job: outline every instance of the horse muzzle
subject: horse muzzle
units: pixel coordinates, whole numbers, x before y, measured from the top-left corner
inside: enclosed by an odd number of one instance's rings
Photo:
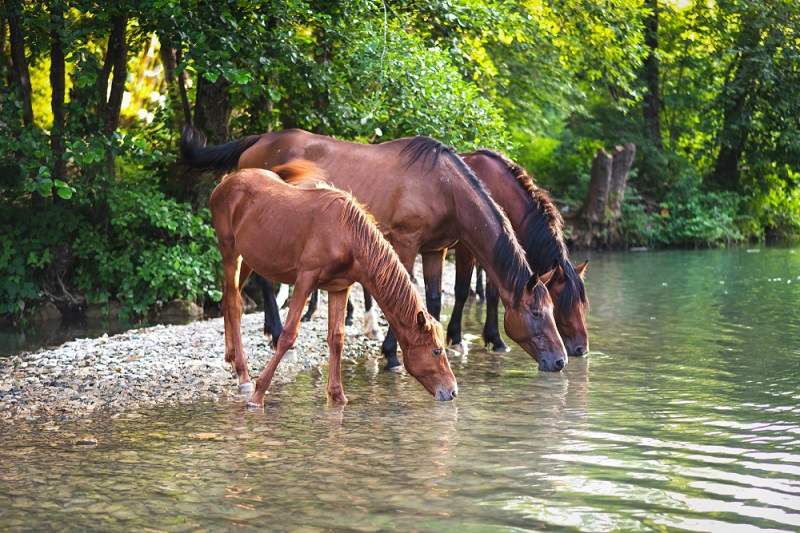
[[[458,394],[457,386],[454,386],[451,390],[447,390],[447,388],[439,386],[435,395],[435,399],[438,401],[450,401],[456,398]]]
[[[539,362],[538,370],[546,372],[561,372],[567,364],[567,357],[553,358],[552,359],[544,358]]]

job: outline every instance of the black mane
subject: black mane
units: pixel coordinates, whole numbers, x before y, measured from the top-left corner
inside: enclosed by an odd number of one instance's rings
[[[501,233],[492,250],[492,266],[505,276],[504,282],[515,289],[514,296],[515,305],[519,304],[526,285],[532,274],[531,269],[525,258],[524,252],[516,238],[507,218],[493,200],[483,184],[455,151],[455,150],[432,138],[423,136],[418,136],[410,139],[400,154],[408,156],[408,167],[421,160],[424,169],[429,157],[433,155],[430,168],[436,167],[443,155],[456,171],[473,189],[483,199],[485,204],[499,224],[504,227],[505,231]]]
[[[520,187],[530,194],[531,201],[527,205],[524,216],[521,243],[526,253],[526,257],[533,271],[540,275],[545,274],[557,265],[562,268],[567,283],[554,304],[561,310],[566,311],[576,304],[586,305],[588,301],[583,280],[568,258],[568,250],[563,237],[563,219],[545,189],[536,186],[532,178],[521,165],[511,161],[499,153],[486,149],[475,151],[475,153],[494,159],[502,164]]]

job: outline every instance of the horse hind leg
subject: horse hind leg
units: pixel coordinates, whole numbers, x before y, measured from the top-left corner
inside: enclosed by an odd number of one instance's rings
[[[223,310],[225,337],[225,359],[232,367],[238,378],[238,385],[240,392],[248,392],[253,390],[243,349],[241,337],[241,321],[243,306],[240,292],[242,284],[253,270],[242,259],[238,254],[223,254],[224,260],[225,282],[223,289]]]
[[[276,298],[274,282],[256,274],[256,280],[261,288],[264,305],[264,335],[271,339],[272,347],[276,347],[283,329],[281,324],[278,304]]]
[[[474,262],[474,258],[471,253],[462,245],[458,244],[455,248],[456,253],[455,258],[456,273],[455,280],[455,301],[450,321],[447,327],[447,343],[452,349],[465,355],[468,355],[468,342],[463,339],[462,325],[463,309],[469,297],[472,274]]]
[[[352,299],[348,296],[346,307],[345,325],[348,326],[354,325],[353,324],[354,306],[352,302]]]
[[[366,289],[364,289],[364,298],[365,308],[363,322],[364,335],[369,339],[381,342],[384,340],[384,336],[381,330],[379,322],[379,317],[372,297]]]
[[[311,295],[308,302],[308,307],[305,315],[302,317],[301,322],[310,322],[312,318],[318,307],[319,290],[314,290]]]
[[[484,288],[484,280],[483,271],[480,265],[476,265],[475,272],[476,276],[475,295],[476,299],[480,301],[486,301],[486,296]]]

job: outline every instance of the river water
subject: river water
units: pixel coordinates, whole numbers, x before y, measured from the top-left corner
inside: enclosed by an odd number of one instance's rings
[[[563,374],[542,374],[520,350],[500,355],[481,351],[476,343],[468,358],[450,358],[461,392],[456,402],[435,403],[410,376],[382,372],[375,356],[344,367],[344,386],[351,403],[344,407],[326,407],[323,374],[303,373],[295,383],[273,388],[263,412],[248,412],[241,401],[195,404],[65,422],[22,421],[0,436],[0,530],[117,531],[498,531],[800,531],[800,281],[800,247],[762,247],[757,250],[679,251],[593,255],[587,272],[591,353],[587,358],[571,359]],[[469,330],[478,334],[481,305],[468,307]],[[95,447],[73,444],[83,436],[97,439]]]

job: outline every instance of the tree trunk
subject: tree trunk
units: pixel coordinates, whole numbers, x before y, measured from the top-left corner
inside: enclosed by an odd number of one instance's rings
[[[167,89],[172,105],[174,112],[176,129],[180,129],[183,124],[192,124],[191,110],[186,92],[185,83],[185,71],[177,72],[178,60],[180,53],[175,47],[170,37],[162,34],[160,37],[161,44],[160,53],[161,61],[164,68],[164,77],[167,83]]]
[[[743,24],[736,41],[736,49],[740,51],[736,63],[732,65],[731,72],[720,95],[723,105],[723,125],[718,134],[719,151],[711,179],[720,189],[740,191],[742,187],[740,164],[752,124],[755,93],[764,67],[758,59],[759,52],[763,53],[762,35],[757,26],[749,17],[743,17]]]
[[[19,93],[19,99],[22,105],[22,121],[25,126],[33,124],[34,118],[32,107],[30,76],[25,54],[24,36],[20,19],[22,7],[15,2],[8,1],[6,6],[10,13],[8,19],[9,36],[12,66],[11,73],[13,81],[17,84],[17,89]]]
[[[64,145],[63,136],[65,124],[65,113],[64,109],[65,95],[65,65],[64,48],[59,30],[63,27],[63,20],[64,14],[60,7],[56,5],[51,8],[51,22],[53,26],[50,33],[51,43],[51,59],[50,82],[52,91],[51,106],[53,114],[53,124],[50,137],[53,160],[52,178],[64,181],[65,177],[66,165],[64,158]]]
[[[635,156],[636,148],[633,143],[628,143],[624,147],[620,146],[616,147],[613,154],[612,167],[609,188],[608,210],[611,218],[608,222],[607,243],[612,246],[617,244],[619,240],[619,223],[621,219],[621,207],[624,200],[624,194],[628,176]]]
[[[7,41],[8,30],[7,26],[7,22],[5,18],[0,18],[0,57],[5,57],[6,53]]]
[[[654,146],[661,150],[663,146],[660,122],[660,69],[657,55],[658,45],[658,0],[645,0],[645,7],[650,8],[650,14],[645,21],[644,42],[649,52],[643,62],[642,73],[647,89],[643,99],[643,115],[648,135]]]
[[[229,83],[224,77],[220,76],[213,84],[200,75],[198,79],[196,94],[194,122],[207,136],[210,144],[215,145],[223,144],[228,141],[231,110]]]
[[[106,65],[103,70],[112,73],[111,86],[102,117],[104,125],[103,132],[106,137],[110,138],[118,127],[127,74],[127,65],[128,49],[126,36],[128,12],[112,16],[112,31],[109,37]],[[105,99],[105,90],[102,94],[101,100]]]

